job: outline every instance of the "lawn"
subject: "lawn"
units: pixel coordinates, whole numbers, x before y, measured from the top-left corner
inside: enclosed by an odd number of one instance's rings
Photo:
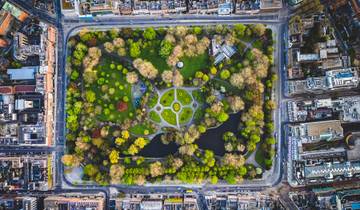
[[[255,160],[260,166],[265,167],[265,160],[264,155],[265,155],[262,150],[261,147],[261,145],[259,145],[256,151],[255,156]]]
[[[157,104],[159,96],[158,95],[155,91],[153,94],[149,99],[148,104],[149,108],[151,108],[155,107],[156,103]]]
[[[193,57],[189,57],[185,56],[180,59],[184,64],[183,68],[181,70],[181,74],[183,75],[184,79],[187,79],[194,76],[197,71],[202,70],[209,69],[210,65],[210,61],[208,53],[206,52],[207,53]]]
[[[129,118],[133,118],[134,116],[135,109],[131,100],[131,85],[126,82],[126,76],[122,72],[117,70],[116,67],[119,63],[112,62],[108,59],[103,59],[96,69],[98,78],[85,90],[90,90],[94,92],[96,96],[95,105],[100,106],[101,108],[101,113],[98,113],[97,116],[100,121],[106,122],[108,121],[120,123]],[[127,105],[127,109],[123,111],[118,111],[119,102]],[[113,68],[109,67],[112,66]]]
[[[170,109],[164,109],[161,114],[162,118],[167,122],[172,125],[176,126],[177,125],[176,114]]]
[[[174,89],[169,89],[171,90],[166,91],[162,96],[160,100],[160,103],[164,106],[171,106],[171,105],[175,98],[175,94]]]
[[[186,90],[182,89],[176,89],[177,100],[183,105],[187,105],[191,104],[192,100],[192,98]]]
[[[223,80],[219,78],[213,78],[210,82],[216,87],[221,87],[221,86],[225,88],[226,92],[233,93],[231,94],[239,95],[241,92],[241,90],[231,85],[230,82]]]
[[[160,123],[161,121],[161,119],[159,115],[154,111],[150,111],[149,116],[150,119],[157,123]]]
[[[138,124],[134,126],[132,126],[129,130],[132,134],[139,135],[146,135],[153,134],[155,132],[148,124],[144,123],[142,124]]]
[[[166,58],[164,58],[159,55],[160,45],[161,41],[159,40],[151,42],[150,41],[151,44],[145,47],[141,50],[140,58],[144,59],[150,62],[154,65],[155,68],[159,70],[159,73],[161,73],[165,70],[169,70],[170,68],[167,63],[166,60]]]
[[[192,93],[193,98],[200,104],[206,103],[205,102],[204,94],[198,89],[199,90],[193,90]]]
[[[191,119],[193,114],[193,110],[191,108],[187,107],[183,108],[179,116],[180,118],[179,117],[179,122],[180,124],[184,124],[188,123]]]

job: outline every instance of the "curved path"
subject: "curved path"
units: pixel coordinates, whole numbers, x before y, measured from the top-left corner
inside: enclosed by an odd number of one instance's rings
[[[157,124],[161,127],[171,127],[175,128],[180,129],[181,126],[186,126],[192,123],[195,111],[198,106],[198,102],[193,98],[192,91],[197,90],[200,88],[190,87],[183,87],[179,88],[174,87],[170,88],[161,90],[156,90],[156,91],[158,95],[158,100],[156,105],[152,108],[148,110],[148,114],[152,111],[153,111],[158,114],[161,120],[162,121],[160,123],[152,121]],[[186,91],[190,96],[192,100],[190,104],[184,105],[178,100],[177,95],[177,89],[181,89]],[[170,123],[165,120],[161,114],[161,112],[166,109],[170,109],[176,116],[176,125]],[[169,91],[172,91],[170,90],[174,90],[174,98],[170,106],[164,106],[160,101],[163,95]],[[192,115],[191,117],[186,124],[181,124],[179,118],[180,120],[180,114],[184,108],[190,108],[192,111]],[[179,103],[181,105],[179,110],[177,111],[174,110],[173,106],[175,103]]]

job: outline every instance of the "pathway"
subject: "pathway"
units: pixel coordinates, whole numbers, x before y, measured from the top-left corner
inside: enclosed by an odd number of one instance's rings
[[[189,87],[183,87],[179,88],[173,87],[171,88],[160,90],[156,90],[156,91],[158,95],[158,100],[156,105],[152,108],[148,110],[148,114],[152,111],[156,112],[159,116],[161,120],[161,122],[160,123],[156,122],[160,127],[171,127],[179,129],[182,126],[186,126],[192,123],[195,112],[198,105],[197,101],[193,98],[192,91],[196,90],[199,88]],[[182,104],[177,98],[177,89],[181,89],[186,91],[190,96],[192,100],[191,104],[186,105],[182,105]],[[171,109],[171,110],[176,116],[176,125],[171,124],[164,119],[161,114],[161,112],[165,109]],[[170,90],[174,90],[174,99],[172,102],[170,106],[165,106],[160,103],[162,96]],[[181,124],[179,118],[180,120],[180,114],[184,108],[191,108],[192,112],[193,112],[191,117],[189,121],[185,124]],[[177,111],[174,110],[173,106],[176,102],[177,103],[181,104],[180,109]]]

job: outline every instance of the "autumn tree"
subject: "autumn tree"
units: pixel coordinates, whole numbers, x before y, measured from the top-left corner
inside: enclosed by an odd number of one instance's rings
[[[154,67],[152,63],[141,59],[139,58],[133,61],[134,68],[135,67],[139,72],[143,77],[150,79],[155,79],[158,73],[158,70]]]
[[[136,72],[128,72],[126,75],[126,80],[129,84],[133,84],[138,82],[138,74],[137,76]]]
[[[119,164],[114,164],[112,165],[111,165],[109,174],[111,179],[111,184],[119,184],[121,181],[121,179],[125,172],[125,167]]]
[[[173,72],[168,70],[167,71],[163,71],[162,76],[161,74],[162,80],[166,83],[172,83],[173,79]]]
[[[245,107],[245,103],[243,101],[240,96],[230,96],[226,98],[229,103],[230,107],[231,108],[233,112],[238,112],[244,109]]]
[[[150,173],[151,176],[154,177],[160,176],[164,174],[164,172],[165,172],[161,162],[157,161],[153,163],[152,163],[149,165]]]
[[[175,70],[173,74],[173,84],[175,87],[179,87],[183,86],[183,77],[179,70]]]

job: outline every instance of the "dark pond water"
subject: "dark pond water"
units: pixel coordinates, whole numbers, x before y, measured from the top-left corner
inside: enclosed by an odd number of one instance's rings
[[[227,121],[217,128],[211,129],[202,135],[195,143],[199,145],[199,148],[212,150],[216,155],[223,156],[225,152],[224,145],[222,138],[223,133],[227,131],[231,131],[236,133],[240,120],[240,113],[232,114]],[[168,155],[173,154],[178,150],[178,146],[174,143],[167,145],[162,144],[161,139],[161,133],[152,139],[151,143],[146,146],[139,154],[140,155],[146,157],[163,157]]]

